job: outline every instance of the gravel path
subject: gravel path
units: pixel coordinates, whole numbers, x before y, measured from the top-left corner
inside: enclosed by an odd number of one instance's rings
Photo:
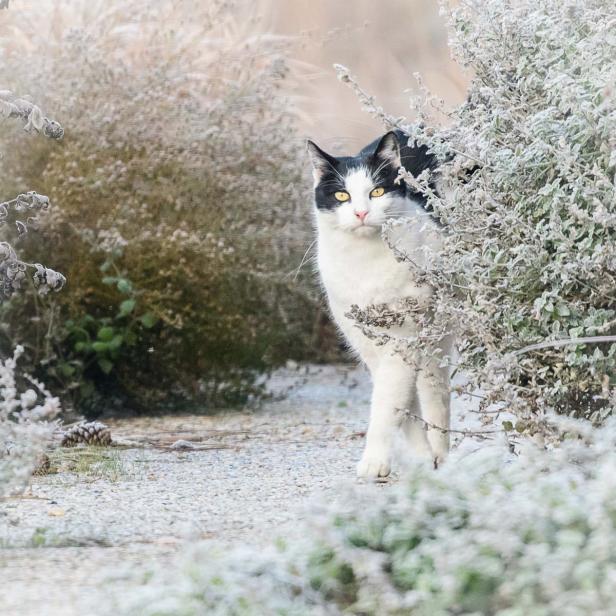
[[[0,503],[0,615],[5,616],[64,616],[98,614],[95,606],[112,590],[102,584],[109,567],[139,566],[153,560],[170,561],[187,539],[210,539],[215,543],[269,542],[278,534],[291,534],[313,498],[335,498],[343,484],[354,481],[354,467],[361,451],[370,390],[365,372],[347,366],[285,370],[272,380],[274,389],[283,390],[295,384],[284,400],[269,403],[259,410],[213,416],[177,416],[111,421],[113,437],[134,440],[142,447],[114,450],[113,466],[102,477],[66,472],[35,478],[29,495]],[[201,449],[173,450],[168,446],[180,438]]]
[[[175,416],[109,421],[114,438],[134,441],[136,447],[112,449],[113,459],[97,474],[66,472],[35,478],[29,495],[0,503],[0,616],[97,616],[108,595],[122,593],[122,575],[110,588],[109,570],[141,567],[156,561],[170,564],[187,540],[207,539],[214,545],[268,544],[278,535],[291,536],[315,499],[335,499],[347,484],[356,482],[354,471],[362,449],[371,386],[364,370],[343,366],[284,369],[272,379],[272,389],[287,392],[285,399],[268,403],[255,412],[237,412],[214,416]],[[191,443],[195,449],[175,450],[169,446],[180,439]]]

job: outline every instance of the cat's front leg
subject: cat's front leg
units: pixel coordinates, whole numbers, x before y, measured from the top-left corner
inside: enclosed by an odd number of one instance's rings
[[[400,421],[399,414],[399,409],[407,408],[414,390],[415,374],[400,358],[388,358],[379,363],[376,369],[372,370],[373,387],[369,425],[366,437],[366,445],[360,462],[357,468],[357,476],[365,478],[375,478],[389,476],[391,469],[391,455],[393,436]]]
[[[433,456],[435,467],[444,461],[448,454],[450,445],[450,394],[449,371],[448,367],[439,367],[434,365],[419,371],[417,379],[417,394],[421,409],[421,415],[427,425],[427,437]]]

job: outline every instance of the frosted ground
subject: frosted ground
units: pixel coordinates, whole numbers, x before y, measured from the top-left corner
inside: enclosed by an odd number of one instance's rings
[[[110,596],[120,596],[139,572],[155,562],[171,564],[186,541],[210,540],[213,549],[243,544],[266,545],[280,536],[292,537],[315,502],[335,500],[351,482],[355,484],[354,469],[361,452],[368,413],[370,385],[365,371],[347,366],[289,368],[276,374],[271,382],[273,391],[287,395],[252,412],[237,412],[214,416],[180,416],[109,421],[114,438],[132,443],[130,447],[114,449],[111,458],[99,473],[62,472],[34,479],[28,495],[0,503],[0,615],[5,616],[83,616],[102,614]],[[454,418],[466,403],[454,399]],[[383,490],[396,481],[396,476],[378,487]],[[179,448],[185,440],[192,448]]]

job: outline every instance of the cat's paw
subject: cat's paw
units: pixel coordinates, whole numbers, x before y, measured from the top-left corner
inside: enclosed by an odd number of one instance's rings
[[[436,451],[433,456],[433,461],[434,469],[438,469],[445,461],[448,455],[449,451],[448,449],[441,449],[440,451]]]
[[[361,478],[374,479],[386,477],[390,474],[391,470],[390,460],[388,455],[364,452],[361,460],[357,466],[357,476]]]
[[[449,454],[450,442],[448,433],[441,433],[432,431],[428,433],[428,438],[432,455],[433,464],[435,469],[441,466],[444,462]]]

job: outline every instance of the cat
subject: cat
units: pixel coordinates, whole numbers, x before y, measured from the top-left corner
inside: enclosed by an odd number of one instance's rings
[[[402,181],[396,182],[399,168],[403,166],[415,176],[425,169],[435,169],[436,161],[425,146],[408,146],[409,137],[400,131],[391,131],[367,146],[356,156],[333,157],[309,140],[307,146],[313,168],[318,270],[333,318],[351,348],[367,366],[373,383],[369,423],[363,455],[357,467],[358,476],[366,478],[386,477],[390,474],[393,439],[399,427],[415,455],[430,459],[436,467],[448,454],[450,414],[449,370],[434,359],[415,366],[406,362],[387,345],[380,345],[362,333],[354,320],[346,316],[353,304],[362,308],[375,304],[394,304],[402,298],[411,298],[424,306],[432,291],[430,287],[416,282],[409,264],[398,260],[381,235],[381,227],[388,219],[404,217],[412,223],[392,240],[420,267],[438,252],[443,232],[439,222],[432,216],[423,194],[414,192]],[[408,317],[403,325],[388,332],[404,336],[412,335],[418,326]],[[443,340],[437,345],[445,355],[451,349],[451,341]],[[400,411],[410,410],[410,416]]]

